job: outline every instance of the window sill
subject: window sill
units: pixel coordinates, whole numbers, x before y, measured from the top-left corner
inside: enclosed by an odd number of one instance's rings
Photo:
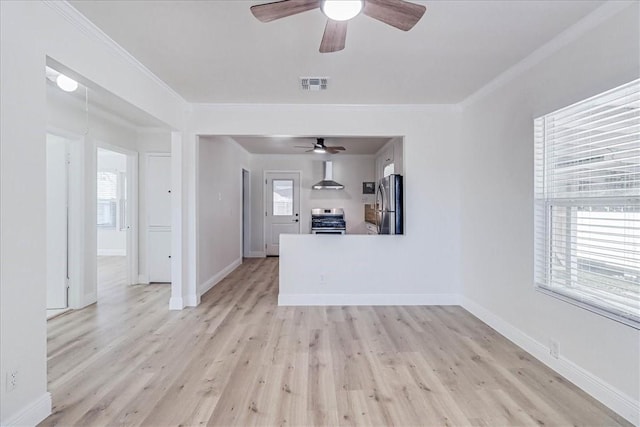
[[[540,292],[573,305],[584,309],[617,322],[621,323],[636,329],[640,330],[640,322],[613,312],[585,301],[578,300],[577,297],[572,296],[570,291],[561,292],[539,285],[535,285],[535,289]]]

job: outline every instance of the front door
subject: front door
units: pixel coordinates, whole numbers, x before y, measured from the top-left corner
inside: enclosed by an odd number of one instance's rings
[[[299,214],[300,194],[300,172],[265,172],[265,183],[266,187],[265,196],[266,203],[265,216],[265,248],[267,256],[279,256],[279,238],[281,234],[300,234],[300,218]]]

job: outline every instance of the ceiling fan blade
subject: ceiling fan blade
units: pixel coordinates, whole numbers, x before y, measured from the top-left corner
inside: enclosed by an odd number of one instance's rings
[[[307,152],[312,152],[315,150],[313,148],[309,150],[304,151]],[[307,148],[306,146],[305,148]]]
[[[262,22],[268,22],[300,13],[320,7],[321,0],[282,0],[275,2],[251,6],[250,10],[255,17]]]
[[[334,150],[345,151],[346,149],[345,147],[341,146],[331,146],[326,148],[330,148]]]
[[[402,0],[366,0],[362,13],[372,18],[404,31],[410,30],[422,17],[426,10],[425,6],[412,3]]]
[[[315,147],[311,146],[313,147],[305,146],[294,146],[294,148],[305,148],[309,149],[309,148],[313,149]]]
[[[347,21],[335,21],[328,18],[319,51],[323,53],[335,52],[344,49],[345,45],[347,30]]]
[[[341,151],[337,150],[336,150],[332,147],[325,147],[326,152],[332,154],[337,154]]]

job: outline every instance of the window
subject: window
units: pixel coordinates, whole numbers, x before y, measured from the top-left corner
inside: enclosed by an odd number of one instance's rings
[[[273,179],[273,216],[289,216],[293,215],[293,180],[279,180]]]
[[[117,178],[117,173],[113,172],[103,172],[101,171],[97,173],[97,226],[103,228],[116,228],[117,208],[117,191],[118,187]]]
[[[538,288],[568,301],[640,329],[640,79],[620,87],[546,115],[535,120],[535,281]]]
[[[126,173],[119,171],[99,171],[97,174],[97,225],[99,228],[124,230],[126,227],[126,202],[127,198],[126,191]]]

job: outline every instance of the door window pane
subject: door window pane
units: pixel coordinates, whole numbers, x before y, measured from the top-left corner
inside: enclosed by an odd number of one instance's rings
[[[293,215],[293,180],[277,180],[273,179],[273,216],[289,216]]]

